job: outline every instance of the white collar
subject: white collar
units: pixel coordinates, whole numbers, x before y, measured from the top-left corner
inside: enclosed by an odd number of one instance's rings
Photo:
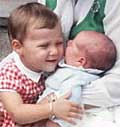
[[[90,68],[85,68],[81,66],[79,67],[72,66],[65,63],[64,59],[63,59],[58,63],[59,67],[65,67],[70,68],[75,70],[79,70],[93,74],[100,74],[104,72],[103,70],[94,69]]]
[[[13,56],[15,61],[16,66],[20,69],[21,73],[25,74],[28,78],[32,79],[34,82],[38,82],[41,76],[41,75],[43,72],[38,73],[31,70],[24,66],[19,56],[15,51]]]

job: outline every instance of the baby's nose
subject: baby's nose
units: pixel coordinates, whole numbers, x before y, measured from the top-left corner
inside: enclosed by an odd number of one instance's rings
[[[70,39],[67,44],[67,46],[69,46],[73,43],[72,42]]]

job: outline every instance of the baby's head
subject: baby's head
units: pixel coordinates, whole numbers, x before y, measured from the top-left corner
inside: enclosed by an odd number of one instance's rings
[[[65,54],[66,63],[75,66],[83,66],[85,68],[92,68],[96,69],[105,70],[105,71],[110,69],[114,64],[116,60],[116,49],[114,44],[111,39],[110,39],[105,35],[104,34],[93,31],[82,31],[76,36],[74,40],[70,40],[68,43],[66,50],[66,56]]]

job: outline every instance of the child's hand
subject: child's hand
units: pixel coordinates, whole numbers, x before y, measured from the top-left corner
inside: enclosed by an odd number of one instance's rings
[[[57,117],[66,121],[70,123],[75,124],[74,118],[78,118],[78,119],[82,118],[83,114],[83,107],[78,104],[72,102],[66,99],[70,97],[71,93],[70,92],[68,93],[62,97],[61,97],[54,102],[53,103],[53,112],[56,116]]]

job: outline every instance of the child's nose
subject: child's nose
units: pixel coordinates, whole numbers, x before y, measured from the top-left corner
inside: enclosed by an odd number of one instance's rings
[[[52,47],[50,51],[50,55],[57,55],[58,54],[58,50],[57,47]]]

